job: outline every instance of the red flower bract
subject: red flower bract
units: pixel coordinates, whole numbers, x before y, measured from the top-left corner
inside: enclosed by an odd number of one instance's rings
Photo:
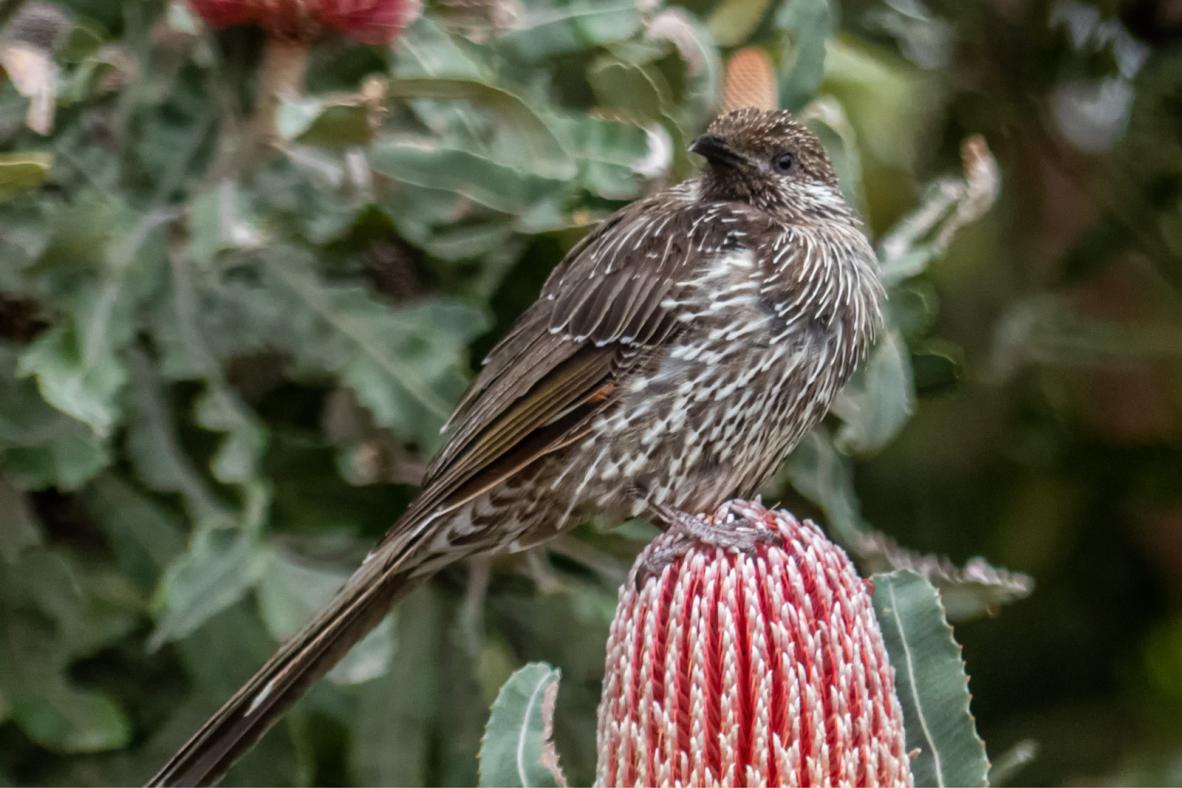
[[[598,730],[598,785],[910,785],[912,781],[904,745],[902,713],[894,689],[894,679],[867,588],[842,550],[827,540],[815,525],[752,503],[734,500],[712,515],[716,524],[744,517],[781,535],[781,544],[761,545],[752,556],[698,544],[636,589],[634,576],[644,560],[643,554],[621,596],[609,639]],[[662,535],[646,549],[645,556],[668,545],[675,536]]]
[[[392,40],[409,20],[418,4],[415,0],[189,0],[192,7],[212,27],[218,28],[241,24],[257,24],[273,35],[301,39],[315,38],[326,29],[335,30],[365,43],[378,44]]]

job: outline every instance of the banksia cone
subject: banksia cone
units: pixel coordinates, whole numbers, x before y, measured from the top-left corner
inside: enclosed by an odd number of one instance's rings
[[[324,31],[333,30],[365,43],[378,44],[391,41],[418,8],[416,0],[190,0],[191,7],[213,27],[218,28],[241,24],[257,24],[275,36],[306,41],[318,38]]]
[[[903,717],[894,689],[894,679],[867,588],[842,550],[828,541],[815,525],[749,502],[735,501],[722,506],[711,518],[716,525],[747,518],[751,527],[776,531],[781,542],[757,546],[751,556],[697,544],[636,587],[636,575],[646,560],[682,536],[662,535],[645,550],[621,594],[609,641],[598,728],[599,760],[597,782],[601,785],[910,785],[912,781],[904,746]]]
[[[726,63],[722,108],[723,112],[750,106],[766,109],[774,109],[779,106],[778,85],[773,65],[766,51],[759,47],[752,46],[736,51]]]

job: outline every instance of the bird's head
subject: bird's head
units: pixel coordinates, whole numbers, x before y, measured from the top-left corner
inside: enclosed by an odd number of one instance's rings
[[[689,150],[705,157],[707,164],[701,180],[703,196],[709,199],[733,200],[746,202],[773,214],[819,218],[852,217],[852,213],[840,190],[834,169],[818,137],[786,111],[748,107],[729,112],[717,118],[703,135],[694,140]]]

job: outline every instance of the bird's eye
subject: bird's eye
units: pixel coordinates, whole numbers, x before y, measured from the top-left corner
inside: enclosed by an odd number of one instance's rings
[[[783,152],[775,156],[772,161],[772,165],[775,171],[784,174],[791,173],[796,169],[798,161],[797,157],[794,153],[788,152]]]

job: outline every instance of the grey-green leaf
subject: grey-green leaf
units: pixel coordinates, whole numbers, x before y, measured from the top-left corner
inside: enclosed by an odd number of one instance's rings
[[[488,788],[495,786],[561,786],[566,785],[551,740],[554,710],[561,672],[545,663],[532,663],[516,671],[502,687],[492,707],[479,756],[479,785]]]
[[[774,15],[774,26],[786,34],[784,59],[781,65],[780,88],[780,106],[795,110],[800,108],[816,93],[824,75],[827,44],[833,33],[833,19],[828,0],[787,0]]]
[[[641,27],[640,5],[634,0],[574,0],[562,3],[528,2],[525,12],[514,20],[513,27],[498,43],[499,49],[512,58],[531,63],[547,57],[574,52],[631,38]]]
[[[896,689],[904,714],[907,750],[919,750],[911,765],[915,784],[919,786],[982,786],[987,784],[989,762],[970,710],[970,694],[960,648],[954,638],[935,588],[921,576],[907,569],[874,576],[874,607],[895,674]]]
[[[474,79],[450,78],[409,78],[392,81],[389,89],[392,98],[426,98],[452,101],[459,100],[468,101],[492,114],[503,127],[507,138],[513,141],[513,146],[504,146],[504,153],[514,153],[522,166],[528,166],[531,171],[546,177],[561,179],[573,176],[575,171],[574,162],[555,134],[521,97],[505,89]]]
[[[347,572],[330,570],[299,561],[278,551],[273,551],[267,563],[267,570],[260,578],[257,589],[260,611],[268,630],[276,640],[283,641],[295,633],[329,602],[348,576]],[[355,684],[371,680],[386,672],[392,645],[391,619],[387,617],[346,655],[328,674],[328,678],[338,684]]]
[[[148,642],[148,648],[153,650],[170,641],[184,637],[196,630],[212,616],[238,601],[257,581],[264,571],[268,554],[261,546],[257,530],[242,528],[203,528],[197,532],[189,549],[169,566],[157,595],[157,625]]]
[[[71,490],[78,487],[108,464],[111,460],[106,441],[99,438],[90,428],[49,405],[42,399],[34,382],[15,378],[16,351],[0,345],[0,468],[17,486],[28,489],[39,489],[50,486]]]
[[[993,566],[982,557],[974,557],[961,566],[954,565],[947,557],[921,553],[901,547],[891,538],[879,532],[870,532],[863,535],[851,546],[851,550],[857,557],[860,567],[869,572],[884,572],[901,569],[913,571],[925,578],[938,590],[949,622],[957,623],[995,614],[1001,606],[1023,599],[1033,592],[1035,583],[1033,578],[1025,574]]]
[[[823,427],[817,427],[806,436],[792,453],[784,470],[786,477],[795,489],[819,507],[825,515],[825,524],[832,537],[846,546],[855,544],[867,528],[862,518],[857,497],[853,487],[853,480],[848,458],[838,452],[828,431]]]
[[[770,4],[770,0],[722,0],[714,9],[710,15],[707,24],[718,45],[725,47],[733,47],[743,44],[757,28],[765,15]]]
[[[833,410],[842,418],[843,423],[836,436],[836,445],[846,454],[865,455],[877,452],[893,440],[914,413],[915,397],[910,361],[905,343],[897,331],[888,331],[844,390]]]

